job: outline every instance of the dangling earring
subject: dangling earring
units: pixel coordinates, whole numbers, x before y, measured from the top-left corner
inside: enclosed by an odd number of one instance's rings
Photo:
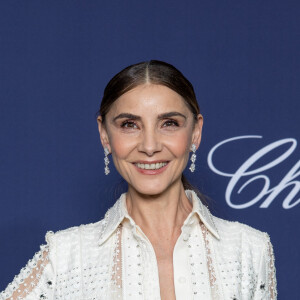
[[[196,153],[196,145],[194,144],[192,144],[191,149],[193,152],[193,154],[192,154],[190,159],[191,161],[192,162],[190,167],[189,168],[191,172],[194,172],[195,170],[195,166],[196,156],[195,151]]]
[[[108,175],[110,172],[108,165],[109,163],[109,157],[108,159],[109,150],[106,146],[104,149],[105,158],[104,156],[105,170],[105,175]]]

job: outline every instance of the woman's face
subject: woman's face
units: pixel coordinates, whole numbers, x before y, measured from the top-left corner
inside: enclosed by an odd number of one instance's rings
[[[140,193],[150,195],[160,194],[173,185],[181,183],[181,175],[188,162],[190,149],[193,142],[198,147],[200,143],[203,118],[199,113],[196,125],[192,114],[181,96],[164,85],[145,84],[137,87],[120,96],[113,104],[106,116],[105,126],[101,121],[101,117],[98,118],[98,126],[102,145],[110,150],[116,168],[120,174],[129,183],[129,188],[133,188]]]

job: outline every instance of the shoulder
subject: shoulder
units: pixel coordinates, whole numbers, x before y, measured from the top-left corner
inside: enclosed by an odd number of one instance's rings
[[[102,219],[94,223],[84,224],[67,228],[56,232],[50,231],[46,233],[45,239],[48,245],[58,247],[62,245],[65,246],[69,245],[72,246],[82,243],[84,240],[88,240],[91,242],[96,242],[100,237],[104,229],[105,225],[104,219]]]
[[[218,230],[220,237],[220,242],[231,244],[234,243],[238,243],[240,246],[247,245],[258,248],[265,248],[270,241],[270,237],[269,237],[268,233],[259,230],[255,228],[240,222],[236,221],[230,221],[226,220],[213,216],[214,222]]]
[[[96,256],[99,251],[99,240],[101,236],[101,232],[103,231],[103,219],[95,223],[84,224],[72,227],[62,230],[56,232],[48,231],[45,238],[46,240],[49,253],[49,258],[57,273],[64,274],[72,270],[79,270],[83,256],[87,262],[88,258]]]

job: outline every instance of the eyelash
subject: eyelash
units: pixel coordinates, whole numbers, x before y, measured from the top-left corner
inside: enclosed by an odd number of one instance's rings
[[[131,125],[137,125],[132,121],[124,121],[123,123],[122,121],[121,128],[128,128],[132,129],[134,127],[127,127],[126,125],[130,124]],[[164,126],[167,123],[171,123],[174,125],[170,126],[165,126],[168,127],[172,127],[174,126],[179,127],[179,125],[177,121],[173,120],[168,120],[164,122]]]

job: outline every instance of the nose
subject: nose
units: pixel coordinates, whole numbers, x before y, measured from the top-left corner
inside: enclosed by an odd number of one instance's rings
[[[155,130],[151,129],[145,129],[142,135],[141,136],[141,140],[138,146],[138,151],[146,153],[148,156],[152,156],[157,152],[161,151],[162,149],[161,139],[159,135]]]

